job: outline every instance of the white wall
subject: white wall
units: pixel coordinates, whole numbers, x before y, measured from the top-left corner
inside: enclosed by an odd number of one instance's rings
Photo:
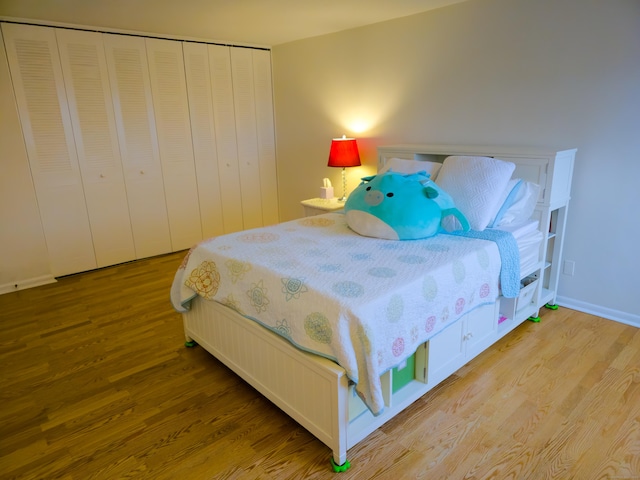
[[[640,324],[640,299],[634,281],[640,262],[637,251],[639,190],[636,185],[640,172],[640,47],[640,2],[633,0],[473,0],[394,21],[274,47],[273,56],[281,220],[302,216],[299,200],[317,196],[322,178],[328,175],[340,192],[340,171],[325,167],[331,138],[343,134],[356,134],[365,166],[348,170],[350,189],[357,185],[359,176],[374,172],[376,146],[398,142],[525,145],[578,147],[578,151],[564,258],[577,262],[574,276],[561,275],[560,299],[567,305]],[[10,88],[4,58],[0,63],[0,286],[42,281],[49,273],[46,250]]]
[[[357,177],[374,171],[376,146],[396,143],[480,144],[578,148],[569,216],[564,258],[575,261],[575,276],[560,275],[559,300],[564,305],[640,325],[640,297],[636,280],[640,265],[637,243],[640,236],[640,190],[637,185],[640,174],[640,3],[636,0],[473,0],[426,13],[348,31],[277,46],[272,49],[274,79],[281,220],[302,216],[299,200],[317,196],[322,177],[328,176],[339,187],[340,171],[326,167],[330,138],[344,133],[357,136],[366,166],[350,170],[349,190],[357,186]]]

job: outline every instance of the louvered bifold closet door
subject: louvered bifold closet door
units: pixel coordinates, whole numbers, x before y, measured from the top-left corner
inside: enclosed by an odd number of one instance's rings
[[[121,160],[102,38],[100,33],[62,29],[56,29],[56,34],[73,128],[98,267],[117,264],[136,258]]]
[[[156,39],[146,39],[152,94],[164,181],[165,193],[173,250],[188,249],[202,239],[198,192],[195,169],[183,57],[181,42]]]
[[[212,95],[212,87],[209,64],[208,49],[207,44],[184,42],[183,48],[189,106],[198,191],[203,236],[207,238],[224,234],[225,230],[222,208],[222,201],[214,118]]]
[[[245,228],[254,228],[263,226],[262,203],[262,194],[260,180],[260,170],[258,148],[258,138],[256,120],[255,95],[253,81],[253,71],[252,50],[247,48],[231,48],[231,58],[235,114],[236,120],[238,155],[238,162],[241,181],[242,207],[244,224]]]
[[[253,82],[255,94],[255,102],[257,137],[258,156],[261,190],[262,213],[264,226],[274,224],[279,222],[275,138],[271,60],[271,51],[253,49],[252,53],[253,73]]]
[[[172,251],[162,172],[158,146],[145,43],[144,38],[102,33],[106,56],[123,167],[133,234],[137,258],[142,258]]]
[[[66,95],[56,42],[55,32],[53,28],[12,24],[2,24],[7,54],[37,198],[53,275],[58,276],[93,269],[96,265],[91,232]]]
[[[230,47],[214,45],[208,45],[210,75],[212,87],[212,95],[219,173],[225,234],[241,230],[248,227],[243,220],[243,210],[238,159],[238,153],[233,93],[234,89],[231,72]]]

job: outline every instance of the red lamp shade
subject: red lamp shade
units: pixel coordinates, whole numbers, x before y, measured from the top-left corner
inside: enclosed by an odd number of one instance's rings
[[[332,140],[328,163],[328,166],[333,167],[353,167],[361,165],[356,139],[343,137],[341,138],[335,138]]]

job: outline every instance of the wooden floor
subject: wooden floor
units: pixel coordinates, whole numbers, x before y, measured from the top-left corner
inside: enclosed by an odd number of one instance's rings
[[[569,310],[544,311],[541,324],[526,323],[348,452],[352,467],[348,472],[334,475],[329,466],[330,450],[199,347],[185,349],[180,317],[169,304],[169,287],[183,254],[174,254],[60,279],[54,284],[0,296],[0,478],[59,479],[329,479],[640,479],[640,329]]]

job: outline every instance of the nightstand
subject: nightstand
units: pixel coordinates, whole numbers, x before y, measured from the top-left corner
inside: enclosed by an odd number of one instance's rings
[[[335,199],[330,199],[314,198],[301,201],[301,203],[304,209],[304,213],[305,217],[317,215],[332,212],[342,211],[344,207],[344,202],[340,202]]]

